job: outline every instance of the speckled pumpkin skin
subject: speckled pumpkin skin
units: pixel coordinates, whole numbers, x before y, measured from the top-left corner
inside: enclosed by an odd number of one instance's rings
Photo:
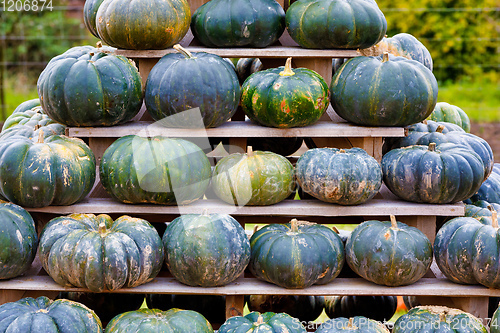
[[[306,151],[299,159],[296,164],[296,173],[298,184],[303,191],[322,201],[344,205],[356,205],[364,203],[374,197],[378,192],[382,183],[382,170],[379,163],[362,149],[356,148],[342,150],[335,148],[317,148]]]
[[[447,122],[455,124],[463,128],[465,132],[470,133],[470,120],[467,114],[460,108],[454,105],[444,102],[438,102],[435,107],[433,111],[427,119],[436,121],[441,122]]]
[[[25,137],[14,137],[0,141],[0,193],[10,201],[24,207],[43,207],[51,205],[70,205],[79,201],[86,197],[94,185],[96,173],[95,157],[90,148],[81,140],[77,138],[71,138],[64,136],[54,135],[45,139],[43,143],[37,143]]]
[[[16,107],[12,113],[13,114],[20,112],[28,111],[37,106],[40,106],[40,102],[38,98],[34,99],[23,102]]]
[[[55,282],[63,286],[74,286],[88,289],[93,292],[111,291],[124,287],[134,287],[150,281],[160,272],[164,257],[164,251],[160,237],[152,225],[145,220],[126,216],[120,217],[114,221],[110,216],[103,214],[96,216],[92,214],[71,214],[71,215],[54,218],[45,226],[41,233],[38,251],[43,267]]]
[[[393,333],[418,333],[422,332],[447,333],[486,333],[487,330],[479,319],[470,314],[457,309],[452,309],[441,306],[419,306],[412,309],[406,314],[398,318],[393,329]]]
[[[279,202],[285,199],[292,193],[295,188],[295,175],[293,165],[284,157],[274,153],[262,151],[254,151],[252,155],[236,153],[225,157],[218,162],[214,169],[212,179],[212,186],[215,193],[220,199],[228,203],[239,206],[250,205],[271,205]]]
[[[35,228],[35,224],[30,214],[24,209],[17,205],[0,201],[0,279],[8,279],[19,276],[25,272],[30,268],[36,253],[36,249],[38,244],[38,237]]]
[[[207,215],[189,214],[184,214],[171,222],[167,228],[162,240],[165,248],[165,261],[172,275],[182,283],[192,286],[213,287],[229,284],[239,277],[246,267],[250,259],[250,244],[243,228],[234,218],[225,214],[211,214]]]
[[[389,330],[381,323],[377,321],[364,317],[360,316],[349,318],[342,317],[329,320],[321,324],[319,328],[314,333],[340,333],[344,332],[353,333],[389,333]]]
[[[291,70],[296,74],[289,76],[279,75],[285,69],[281,67],[260,71],[249,76],[242,85],[241,106],[247,116],[254,121],[265,126],[281,128],[300,127],[306,126],[314,123],[322,116],[329,104],[329,93],[328,86],[322,77],[314,71],[304,68],[295,68]]]
[[[415,60],[421,63],[430,70],[433,71],[433,61],[430,53],[426,47],[416,38],[410,34],[406,33],[400,33],[390,37],[384,37],[376,46],[380,52],[386,51],[396,56],[400,56]]]
[[[372,220],[361,223],[351,234],[346,243],[346,260],[350,268],[356,273],[367,280],[382,285],[393,286],[410,285],[424,276],[431,264],[433,256],[432,251],[432,245],[426,236],[420,231],[401,222],[397,222],[397,227],[392,227],[391,222]]]
[[[189,310],[183,310],[174,308],[167,311],[163,311],[156,309],[140,309],[136,311],[126,312],[117,316],[110,321],[106,327],[105,333],[135,333],[158,332],[181,333],[214,333],[211,325],[202,315],[197,312]]]
[[[118,48],[135,50],[154,49],[165,49],[170,47],[180,41],[188,31],[191,18],[191,12],[188,2],[184,0],[167,0],[163,1],[151,0],[146,0],[137,2],[128,0],[104,0],[100,5],[97,11],[96,18],[96,26],[99,37],[107,44]]]
[[[84,332],[87,333],[102,333],[102,328],[101,321],[93,311],[82,304],[73,301],[61,299],[53,301],[43,295],[35,299],[30,297],[15,302],[5,303],[0,306],[0,319],[1,323],[0,332],[43,332],[66,333]]]
[[[469,199],[473,202],[481,200],[489,201],[488,202],[500,204],[500,163],[495,163],[491,173],[488,177],[483,183],[477,192]]]
[[[273,224],[265,226],[253,234],[250,240],[252,251],[249,267],[250,272],[257,278],[286,288],[295,289],[306,288],[314,284],[326,284],[338,276],[344,263],[344,247],[341,239],[333,230],[322,225],[312,224],[299,224],[296,230],[292,229],[292,224]]]
[[[93,35],[98,38],[100,38],[97,31],[96,22],[96,17],[98,9],[101,4],[104,0],[86,0],[85,3],[83,10],[83,15],[84,23],[87,28],[91,33]]]
[[[306,333],[307,331],[299,320],[285,313],[266,312],[262,314],[258,312],[252,312],[244,316],[235,316],[230,318],[219,328],[218,333],[257,333],[261,332],[270,333],[280,333],[284,332],[293,333]],[[259,316],[261,321],[262,323],[259,322]]]

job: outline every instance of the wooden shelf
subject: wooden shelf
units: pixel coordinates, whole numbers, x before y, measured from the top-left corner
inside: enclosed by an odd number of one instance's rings
[[[216,128],[187,129],[179,128],[169,128],[161,125],[161,121],[157,122],[139,121],[111,127],[68,127],[66,134],[72,137],[89,137],[116,138],[131,134],[143,136],[192,137],[226,137],[230,138],[265,137],[307,137],[320,138],[327,137],[331,138],[340,137],[354,137],[358,138],[369,137],[405,137],[405,129],[402,127],[368,127],[360,126],[349,123],[335,123],[328,121],[319,121],[311,126],[285,129],[273,128],[261,126],[249,120],[244,121],[229,121]]]

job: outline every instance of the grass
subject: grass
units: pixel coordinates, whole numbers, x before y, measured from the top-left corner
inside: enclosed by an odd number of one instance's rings
[[[23,102],[31,99],[38,98],[36,86],[33,82],[28,79],[26,75],[21,74],[14,76],[7,76],[7,78],[3,83],[4,87],[5,99],[5,118],[0,119],[1,122],[12,113],[17,106]]]

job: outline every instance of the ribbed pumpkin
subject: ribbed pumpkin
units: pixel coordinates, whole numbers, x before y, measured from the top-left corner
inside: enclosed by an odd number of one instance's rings
[[[314,71],[304,68],[297,68],[292,70],[291,65],[292,58],[288,58],[284,67],[280,67],[256,72],[246,79],[242,86],[241,106],[246,115],[252,120],[262,125],[281,128],[300,127],[306,126],[314,123],[322,116],[329,104],[328,86],[322,77]]]
[[[235,68],[240,84],[241,84],[252,74],[259,71],[263,70],[263,65],[260,59],[258,58],[239,58],[235,67]]]
[[[34,99],[33,99],[23,102],[16,107],[12,113],[13,114],[20,112],[28,111],[37,106],[40,106],[40,102],[38,98]]]
[[[91,33],[93,35],[98,38],[100,38],[97,31],[96,22],[96,17],[98,9],[101,4],[104,0],[86,0],[84,6],[83,11],[83,15],[84,23],[87,28]]]
[[[470,133],[470,121],[468,115],[460,108],[454,105],[444,102],[438,102],[435,107],[433,111],[427,119],[436,121],[441,122],[447,122],[455,124],[463,128],[465,132]]]
[[[496,309],[491,317],[491,320],[489,325],[490,333],[500,333],[500,309],[499,311],[500,306],[496,308]]]
[[[383,57],[357,57],[347,61],[335,74],[330,85],[331,99],[331,104],[338,115],[344,119],[355,124],[371,126],[405,126],[419,122],[427,118],[433,110],[437,101],[438,88],[436,79],[431,71],[419,62],[402,57],[397,57],[384,53]]]
[[[321,324],[319,328],[314,333],[339,333],[343,332],[356,333],[389,333],[389,330],[381,323],[377,321],[364,317],[360,316],[348,318],[342,317],[328,320]]]
[[[249,266],[250,272],[259,279],[287,288],[293,289],[306,288],[314,284],[325,284],[330,282],[338,276],[344,263],[344,246],[338,234],[328,227],[304,221],[293,220],[287,224],[271,224],[264,227],[253,234],[250,241],[252,251]]]
[[[250,259],[250,244],[243,228],[234,218],[226,214],[205,214],[185,214],[173,220],[168,226],[162,239],[165,250],[165,259],[167,266],[174,277],[182,283],[192,286],[212,287],[226,285],[237,279],[247,266]]]
[[[212,186],[215,193],[220,199],[228,203],[239,206],[250,205],[271,205],[279,202],[285,199],[292,193],[295,188],[295,178],[293,165],[284,157],[274,153],[262,151],[253,151],[250,146],[246,154],[235,153],[221,159],[216,165],[213,172],[212,181]]]
[[[491,208],[496,211],[500,213],[500,204],[494,203],[490,203],[484,200],[480,200],[472,203],[473,204],[465,204],[465,214],[464,216],[478,219],[480,222],[488,224],[492,222],[483,222],[483,217],[487,217],[486,221],[488,221],[488,217],[492,216]]]
[[[411,309],[408,313],[403,315],[396,321],[393,329],[393,333],[418,333],[422,332],[449,333],[486,333],[487,329],[481,322],[481,320],[466,312],[457,309],[453,309],[442,306],[419,306]]]
[[[470,198],[480,187],[484,179],[484,165],[479,155],[469,149],[458,147],[451,143],[442,144],[436,147],[434,142],[427,146],[412,146],[390,150],[381,160],[384,182],[391,192],[406,201],[433,203],[451,203],[460,201]]]
[[[257,333],[261,332],[272,333],[280,333],[284,332],[293,333],[306,333],[307,331],[299,320],[285,313],[280,313],[268,312],[264,313],[252,312],[244,316],[237,316],[227,319],[225,323],[219,328],[218,333]]]
[[[197,312],[189,310],[183,310],[175,308],[167,311],[163,311],[156,309],[142,309],[121,314],[112,319],[106,327],[105,333],[136,333],[157,332],[180,333],[212,333],[214,332],[209,322],[202,315]]]
[[[145,89],[145,103],[148,111],[152,118],[161,122],[163,126],[192,128],[201,127],[217,127],[231,118],[236,111],[240,97],[240,88],[238,79],[234,69],[227,61],[216,55],[203,52],[191,53],[178,45],[174,45],[175,49],[181,53],[168,54],[162,57],[149,73]],[[199,107],[199,111],[183,112]]]
[[[107,44],[118,48],[138,50],[149,49],[166,49],[179,42],[188,31],[191,18],[191,12],[188,2],[184,0],[172,0],[160,1],[148,0],[137,2],[131,2],[127,0],[104,0],[98,8],[95,21],[98,35]]]
[[[421,63],[430,70],[433,71],[433,61],[430,53],[426,47],[416,38],[412,35],[407,33],[400,33],[390,37],[385,37],[375,46],[379,53],[388,52],[396,56],[400,56],[415,60]]]
[[[483,183],[477,192],[469,199],[473,202],[480,200],[484,200],[491,203],[495,203],[500,204],[500,163],[495,163],[491,173],[488,177]]]
[[[303,47],[310,48],[327,49],[331,48],[350,49],[367,48],[379,42],[385,35],[387,28],[387,21],[374,0],[297,0],[289,7],[286,13],[286,27],[293,40]]]
[[[391,221],[382,221],[372,220],[361,223],[351,234],[346,243],[346,260],[350,268],[359,275],[367,280],[381,285],[394,286],[408,285],[415,282],[425,275],[431,264],[433,256],[432,251],[432,245],[427,237],[418,229],[396,221],[395,217],[391,215]]]
[[[499,267],[500,249],[499,243],[500,235],[497,214],[495,210],[490,218],[483,217],[480,222],[474,218],[466,217],[455,218],[445,223],[438,232],[434,244],[434,250],[436,262],[438,266],[445,276],[453,282],[465,284],[476,284],[478,283],[490,288],[500,288],[500,278],[498,275]]]
[[[94,185],[96,173],[95,157],[90,148],[81,139],[55,135],[43,140],[43,131],[40,131],[38,140],[36,142],[24,137],[14,137],[0,141],[0,189],[1,195],[10,201],[25,207],[43,207],[51,205],[71,205],[86,197]]]
[[[79,46],[70,49],[64,53],[53,58],[39,76],[37,84],[38,93],[42,107],[47,115],[59,123],[69,126],[111,126],[131,120],[139,111],[142,105],[142,85],[139,73],[132,61],[124,57],[111,54],[111,49],[103,47]]]
[[[92,214],[72,214],[67,216],[56,217],[47,224],[42,231],[38,248],[38,253],[43,266],[47,273],[53,278],[55,282],[63,286],[74,286],[88,289],[94,292],[111,291],[124,287],[134,287],[150,281],[159,273],[164,259],[164,251],[160,237],[152,225],[146,220],[126,216],[122,216],[114,221],[110,216],[103,214],[96,216]]]
[[[52,301],[48,297],[42,296],[35,299],[30,297],[21,299],[19,301],[6,303],[0,305],[0,319],[2,332],[47,332],[70,333],[80,332],[91,333],[102,333],[102,328],[101,321],[93,311],[82,304],[72,301],[63,299]]]
[[[377,321],[386,322],[390,320],[396,311],[397,305],[397,296],[325,296],[325,312],[329,318],[333,318],[344,317],[348,318],[358,316],[366,317]]]
[[[358,148],[354,148],[345,150],[334,148],[317,148],[306,151],[298,160],[296,164],[296,173],[298,184],[303,191],[322,201],[344,205],[355,205],[364,203],[374,197],[378,192],[382,183],[382,171],[379,163],[362,149]]]
[[[325,304],[325,296],[286,295],[249,295],[246,301],[249,311],[254,311],[262,313],[267,312],[281,313],[284,312],[304,323],[308,323],[314,321],[323,311]]]
[[[209,184],[211,168],[209,160],[200,148],[187,140],[162,137],[145,138],[133,135],[129,135],[118,139],[106,149],[101,160],[100,169],[100,180],[103,186],[111,196],[123,202],[130,203],[148,203],[172,205],[176,204],[181,205],[188,204],[197,200],[203,195]]]
[[[193,14],[191,21],[191,30],[194,36],[204,45],[210,47],[239,47],[246,46],[259,48],[268,46],[276,42],[283,32],[285,28],[285,12],[279,3],[274,0],[212,0],[200,6]]]
[[[11,203],[0,201],[0,279],[8,279],[19,276],[28,270],[35,257],[38,242],[38,238],[33,219],[29,213],[21,207]]]

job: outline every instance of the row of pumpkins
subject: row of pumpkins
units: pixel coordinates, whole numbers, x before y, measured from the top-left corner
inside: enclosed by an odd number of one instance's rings
[[[113,332],[120,333],[159,332],[184,333],[213,333],[212,324],[198,311],[173,308],[166,310],[144,308],[118,314],[109,321],[103,331],[103,324],[95,312],[84,304],[63,298],[54,300],[42,296],[38,298],[24,298],[16,302],[6,303],[0,306],[1,332],[30,332],[34,326],[38,330],[45,332],[73,333],[78,332],[92,333]],[[286,313],[265,312],[261,313],[255,311],[243,316],[237,316],[227,319],[218,329],[218,333],[255,333],[259,332],[278,333],[306,333],[308,329],[317,327],[316,333],[360,332],[365,333],[388,333],[389,331],[383,323],[363,316],[341,317],[328,320],[318,326],[302,322]],[[489,324],[484,325],[481,320],[466,312],[441,306],[417,306],[396,320],[392,333],[406,333],[419,332],[496,333],[500,332],[498,322],[500,318],[500,310],[495,311]]]

